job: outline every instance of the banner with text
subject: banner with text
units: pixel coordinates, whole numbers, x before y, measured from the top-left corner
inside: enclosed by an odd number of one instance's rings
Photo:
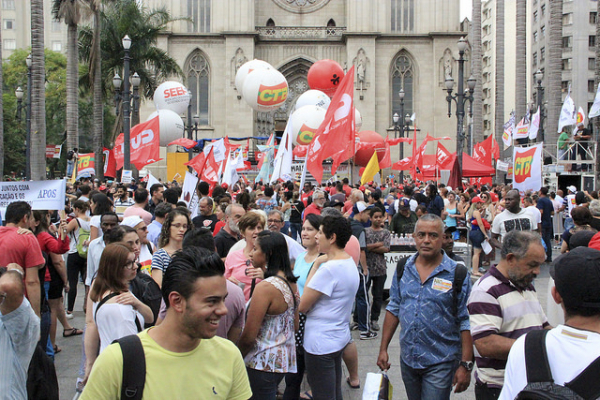
[[[542,164],[543,142],[534,146],[526,147],[515,147],[513,153],[513,188],[519,190],[522,196],[527,190],[538,191],[542,185]]]
[[[63,210],[65,205],[66,179],[61,180],[31,181],[9,182],[0,182],[0,210],[3,219],[6,218],[6,207],[11,203],[17,201],[24,201],[30,204],[33,210]]]

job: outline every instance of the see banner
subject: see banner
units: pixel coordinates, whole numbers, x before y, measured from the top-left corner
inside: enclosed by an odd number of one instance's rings
[[[538,191],[542,185],[542,180],[543,142],[534,146],[526,147],[515,147],[513,153],[513,188],[519,190],[522,196],[527,190]]]

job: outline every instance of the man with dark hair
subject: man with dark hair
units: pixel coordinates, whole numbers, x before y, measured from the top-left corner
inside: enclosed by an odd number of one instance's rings
[[[36,315],[28,301],[24,298],[23,270],[18,264],[12,263],[0,268],[0,392],[4,398],[27,399],[26,381],[28,368],[40,335],[40,320]]]
[[[16,263],[24,269],[25,273],[24,279],[25,285],[25,293],[33,309],[38,317],[41,315],[41,291],[38,270],[46,265],[38,240],[27,230],[30,228],[29,224],[32,217],[31,206],[22,200],[8,204],[5,217],[6,225],[0,228],[0,266],[5,266],[11,263]]]
[[[163,195],[164,201],[170,204],[174,207],[176,206],[179,200],[179,193],[177,189],[172,187],[173,188],[166,189],[163,193]]]
[[[158,241],[166,216],[173,208],[171,204],[167,202],[161,202],[156,206],[154,215],[155,219],[147,227],[148,231],[147,238],[149,242],[153,244],[155,248],[158,248]]]
[[[201,198],[208,197],[210,191],[210,187],[208,183],[204,181],[202,181],[198,183],[197,188],[197,192],[199,197]]]
[[[152,214],[145,210],[148,204],[149,196],[148,191],[144,188],[138,188],[134,193],[134,200],[135,204],[127,208],[123,213],[123,217],[126,218],[132,216],[138,216],[145,222],[146,226],[150,225],[152,218]]]
[[[540,272],[540,266],[547,257],[541,242],[541,237],[536,232],[513,230],[504,236],[501,249],[501,259],[499,264],[490,268],[474,285],[468,303],[468,308],[470,315],[471,331],[476,351],[475,357],[477,369],[475,375],[476,380],[475,391],[476,399],[494,399],[498,397],[504,382],[504,370],[509,352],[516,339],[527,332],[549,327],[546,316],[537,298],[536,291],[532,283],[535,278]]]
[[[99,266],[100,259],[103,251],[107,244],[105,238],[108,233],[119,224],[119,220],[117,214],[111,212],[100,215],[100,227],[103,233],[103,236],[96,238],[89,243],[87,258],[87,269],[85,285],[90,288],[93,279],[94,279]]]
[[[518,190],[512,189],[504,197],[506,209],[495,217],[492,224],[492,237],[489,243],[500,249],[502,246],[501,240],[503,240],[505,235],[513,230],[520,231],[539,231],[537,222],[531,214],[526,210],[521,208],[520,195]]]
[[[116,193],[114,199],[114,206],[117,207],[126,207],[130,206],[134,204],[134,200],[129,197],[129,193],[126,186],[123,184],[119,184],[121,185],[118,185]]]
[[[163,202],[163,196],[165,189],[163,185],[159,183],[151,185],[149,192],[151,197],[147,205],[146,210],[155,216],[155,209],[157,205]]]
[[[218,220],[217,216],[213,212],[213,200],[209,197],[202,197],[199,202],[199,214],[192,221],[196,227],[204,227],[210,229],[213,233]]]
[[[196,247],[184,247],[179,253],[175,254],[163,278],[162,293],[167,309],[165,318],[161,324],[138,334],[145,359],[145,384],[143,388],[143,398],[186,398],[249,399],[252,395],[243,359],[234,343],[216,336],[220,320],[228,313],[224,301],[227,295],[227,285],[224,276],[224,264],[216,253]],[[81,399],[117,399],[121,397],[123,354],[118,344],[112,344],[103,351],[96,361]]]
[[[185,233],[185,235],[182,243],[182,247],[192,247],[192,246],[204,248],[214,253],[215,245],[215,241],[213,236],[209,229],[202,227],[198,227]]]
[[[83,200],[81,201],[89,202],[89,195],[91,191],[91,189],[89,185],[85,184],[79,187],[79,190],[81,194],[81,196],[79,196],[78,200]]]
[[[543,342],[547,351],[548,365],[554,384],[563,386],[574,379],[593,362],[600,359],[600,289],[600,251],[584,247],[578,247],[557,259],[555,265],[551,267],[550,273],[555,282],[551,290],[552,299],[563,308],[566,322],[550,330],[541,338],[536,339]],[[527,357],[528,340],[533,340],[532,332],[520,337],[511,347],[506,366],[505,380],[500,399],[506,400],[513,399],[526,387],[528,374],[526,365],[533,364],[539,372],[542,360],[531,359]],[[584,382],[585,386],[598,388],[597,373],[592,379]],[[596,398],[598,391],[595,395],[586,398]]]
[[[214,239],[217,252],[224,262],[232,246],[236,244],[240,233],[237,224],[239,220],[246,212],[242,206],[238,204],[231,204],[227,206],[225,213],[225,224],[221,230],[217,234]]]
[[[540,210],[541,216],[541,228],[542,238],[546,246],[546,262],[548,263],[552,262],[552,239],[554,235],[553,230],[553,223],[554,207],[552,202],[548,196],[548,187],[542,187],[539,192],[539,198],[537,201],[536,207]]]

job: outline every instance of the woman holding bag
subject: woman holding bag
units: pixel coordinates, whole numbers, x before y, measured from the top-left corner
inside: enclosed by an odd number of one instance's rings
[[[479,197],[474,197],[472,201],[471,211],[470,214],[471,230],[469,234],[469,238],[473,247],[473,254],[471,266],[471,275],[478,277],[483,275],[479,271],[479,262],[482,249],[482,244],[488,237],[487,232],[490,228],[490,225],[484,217],[485,213],[484,204],[483,200]]]

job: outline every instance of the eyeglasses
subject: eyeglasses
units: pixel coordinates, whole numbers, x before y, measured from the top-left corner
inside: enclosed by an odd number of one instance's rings
[[[130,270],[135,269],[136,265],[135,261],[131,261],[131,262],[126,263],[124,266],[125,269],[129,269]]]
[[[187,224],[174,224],[170,226],[173,228],[179,229],[183,228],[185,230],[189,229]]]
[[[137,230],[146,231],[147,231],[147,227],[145,225],[144,227],[138,228],[137,229]]]
[[[270,219],[266,222],[271,223],[281,223],[284,221],[280,220],[276,220]]]

